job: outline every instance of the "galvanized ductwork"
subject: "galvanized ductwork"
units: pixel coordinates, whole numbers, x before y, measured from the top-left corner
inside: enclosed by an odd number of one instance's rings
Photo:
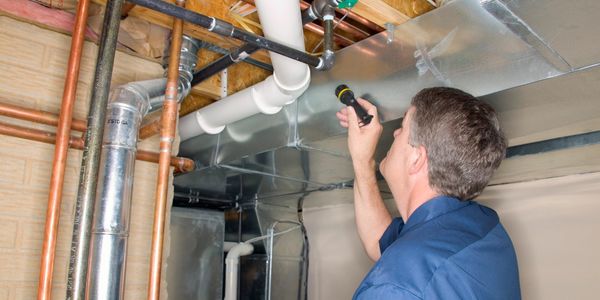
[[[165,92],[166,78],[157,79],[130,83],[116,88],[111,92],[105,124],[99,178],[92,229],[86,299],[122,299],[125,275],[126,255],[131,206],[135,157],[139,127],[144,116],[150,111],[159,108]],[[193,70],[197,59],[196,54],[200,46],[199,42],[189,38],[184,38],[180,62],[180,100],[189,92]]]
[[[313,207],[352,202],[351,186],[354,176],[347,148],[346,130],[340,126],[335,114],[342,106],[334,96],[334,89],[341,83],[348,84],[357,95],[376,103],[385,131],[378,147],[377,160],[381,159],[391,143],[392,132],[400,124],[399,120],[410,105],[410,99],[422,88],[444,85],[458,87],[495,104],[502,119],[502,112],[533,103],[553,105],[558,95],[575,100],[593,101],[595,94],[589,92],[600,74],[600,56],[597,50],[598,38],[593,31],[600,23],[597,17],[598,1],[583,0],[576,5],[556,0],[541,1],[527,0],[454,0],[426,14],[336,52],[336,63],[328,72],[312,72],[311,85],[295,103],[284,106],[278,113],[271,115],[260,114],[229,124],[220,134],[196,136],[180,144],[180,154],[194,159],[198,167],[196,171],[175,177],[175,186],[181,193],[203,195],[222,200],[228,199],[241,207],[244,220],[242,234],[264,235],[266,225],[273,220],[289,219],[302,212],[305,199],[311,199]],[[273,292],[277,292],[278,286],[288,288],[285,276],[274,276]],[[523,142],[522,132],[511,132],[509,125],[506,136],[516,142]],[[532,126],[533,122],[529,116],[521,115],[519,127]],[[551,122],[539,122],[539,128],[552,127],[558,118],[550,117]],[[246,208],[245,203],[255,203],[261,210]],[[383,198],[392,196],[382,183]],[[285,214],[275,208],[290,207],[290,213]],[[247,220],[255,220],[253,227]],[[263,214],[265,210],[277,213]]]

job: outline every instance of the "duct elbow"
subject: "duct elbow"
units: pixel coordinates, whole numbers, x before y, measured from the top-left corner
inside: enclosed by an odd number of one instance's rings
[[[136,111],[142,117],[149,111],[150,107],[150,95],[146,89],[142,85],[134,83],[123,85],[116,88],[111,92],[109,99],[109,107],[117,106],[126,107],[130,110]]]

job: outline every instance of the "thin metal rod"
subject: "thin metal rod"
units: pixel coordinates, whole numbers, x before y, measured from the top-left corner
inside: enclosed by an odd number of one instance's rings
[[[334,29],[333,20],[331,19],[326,19],[324,22],[324,43],[323,47],[324,51],[332,51],[333,53],[333,45],[334,47],[333,40],[333,27]]]
[[[71,50],[68,62],[60,114],[58,122],[57,133],[52,172],[50,183],[44,236],[43,237],[43,242],[38,290],[38,299],[43,300],[50,299],[52,287],[52,281],[56,243],[60,214],[62,191],[66,165],[67,153],[69,146],[72,113],[75,100],[81,60],[85,38],[86,23],[90,4],[89,0],[82,0],[78,3],[71,43]]]
[[[51,132],[0,122],[0,134],[20,138],[51,144],[55,144],[56,134]],[[174,156],[170,158],[170,165],[174,167],[176,172],[181,173],[186,173],[195,170],[195,164],[193,160],[187,158]],[[136,159],[147,162],[158,163],[159,159],[159,153],[154,152],[138,150],[136,154]],[[85,147],[84,141],[78,137],[71,136],[69,139],[69,146],[74,149],[83,150]]]
[[[22,107],[14,105],[4,103],[0,103],[0,115],[6,116],[18,119],[54,126],[58,126],[59,117],[55,114],[46,111],[27,108]],[[71,129],[76,131],[83,132],[86,130],[86,122],[81,120],[72,119]]]
[[[88,258],[93,212],[100,159],[102,139],[104,130],[104,122],[112,74],[122,8],[124,0],[109,0],[106,5],[102,31],[100,39],[93,86],[89,108],[87,127],[84,138],[83,158],[81,163],[78,192],[77,196],[68,273],[66,299],[73,300],[81,300],[85,299],[87,273],[88,269]]]
[[[373,30],[378,33],[383,31],[386,29],[381,26],[357,14],[351,10],[346,8],[347,9],[344,9],[336,8],[336,12],[343,14],[348,14],[348,17],[353,20]]]
[[[206,16],[160,0],[129,0],[129,2],[137,4],[163,13],[183,20],[200,26],[223,36],[235,38],[239,40],[282,55],[287,57],[304,63],[310,66],[316,67],[320,65],[321,60],[320,58],[273,41],[249,32],[240,29],[225,21],[211,17]]]
[[[177,99],[179,75],[179,63],[181,50],[183,29],[183,20],[179,19],[175,19],[173,23],[173,29],[171,35],[171,44],[169,62],[167,73],[167,84],[165,92],[165,98],[161,118],[161,128],[159,157],[158,176],[157,182],[152,241],[151,247],[150,266],[148,288],[148,300],[158,300],[160,296],[160,286],[165,223],[167,208],[167,203],[170,167],[169,161],[171,156],[173,142],[176,135],[176,127],[178,115],[178,106]],[[181,7],[185,4],[184,0],[176,0],[177,7]]]

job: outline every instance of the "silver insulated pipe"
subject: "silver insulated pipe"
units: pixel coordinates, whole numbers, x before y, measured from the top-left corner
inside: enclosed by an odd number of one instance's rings
[[[124,289],[127,244],[129,229],[135,158],[139,127],[143,118],[148,112],[161,106],[158,100],[163,98],[167,79],[162,78],[131,83],[115,88],[110,95],[104,132],[98,185],[90,245],[89,266],[87,281],[86,299],[123,299]],[[198,41],[184,37],[180,62],[180,86],[181,100],[189,92],[190,83],[197,58],[196,54],[200,45]]]

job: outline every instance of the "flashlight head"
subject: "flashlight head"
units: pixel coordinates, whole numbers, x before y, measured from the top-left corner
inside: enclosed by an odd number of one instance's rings
[[[339,100],[342,94],[347,92],[351,92],[351,91],[347,85],[343,84],[342,84],[338,86],[337,87],[335,90],[335,95]]]

